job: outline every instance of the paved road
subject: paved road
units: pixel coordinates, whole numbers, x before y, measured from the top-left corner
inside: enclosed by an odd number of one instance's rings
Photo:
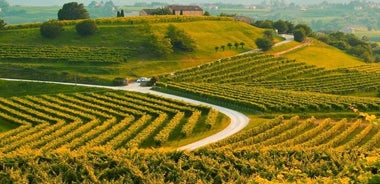
[[[280,34],[279,36],[284,38],[286,40],[284,40],[273,45],[273,47],[276,47],[290,42],[294,40],[294,36],[292,35],[284,34]],[[238,54],[239,55],[243,55],[259,52],[262,50],[260,49],[252,49],[254,50],[249,50],[249,51]]]
[[[232,120],[228,127],[218,133],[211,136],[185,146],[178,148],[178,150],[193,150],[211,143],[216,142],[223,139],[228,137],[238,132],[248,125],[249,121],[248,117],[241,113],[233,110],[222,107],[199,101],[173,95],[159,92],[150,90],[150,87],[140,87],[138,83],[134,83],[127,86],[119,87],[105,86],[95,85],[81,84],[58,82],[44,81],[30,80],[18,79],[14,79],[0,78],[0,80],[13,81],[22,81],[29,82],[48,83],[56,84],[73,85],[80,86],[95,87],[119,90],[134,91],[144,93],[149,93],[170,98],[184,101],[190,103],[198,105],[205,105],[210,106],[218,110],[222,113],[228,116]]]

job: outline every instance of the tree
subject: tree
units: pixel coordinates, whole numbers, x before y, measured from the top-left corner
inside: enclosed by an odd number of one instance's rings
[[[50,38],[55,38],[59,36],[64,30],[63,26],[57,21],[47,21],[49,22],[44,22],[40,27],[40,32],[43,37]]]
[[[194,40],[183,30],[179,29],[173,25],[169,25],[169,26],[167,29],[166,36],[164,37],[170,39],[170,42],[173,47],[174,51],[178,51],[191,52],[196,48]]]
[[[258,47],[260,49],[264,51],[268,51],[269,50],[272,48],[273,44],[272,40],[271,40],[267,38],[259,38],[257,39],[256,39],[255,43]]]
[[[296,29],[293,34],[294,34],[294,40],[298,42],[303,42],[306,38],[306,34],[304,29],[300,28],[301,29]]]
[[[287,33],[290,34],[292,34],[294,32],[295,28],[294,24],[288,21],[285,21],[285,22],[287,25],[288,29]]]
[[[203,15],[206,16],[210,16],[210,13],[207,11],[205,11]]]
[[[161,7],[163,8],[158,8],[153,11],[152,14],[153,15],[172,15],[172,11],[169,11],[171,10],[167,7]]]
[[[123,8],[120,12],[120,17],[125,17]]]
[[[244,42],[242,42],[238,43],[240,44],[241,48],[244,48],[245,44]]]
[[[7,25],[4,20],[0,19],[0,31],[2,28],[3,30],[6,25]]]
[[[232,43],[228,43],[227,45],[229,48],[230,50],[232,46]]]
[[[121,12],[117,11],[117,17],[120,17],[120,13]]]
[[[223,52],[225,49],[225,45],[223,45],[219,47],[222,48]]]
[[[287,33],[289,29],[288,26],[288,25],[285,21],[281,20],[277,20],[279,21],[274,22],[273,27],[278,30],[278,33],[281,34]]]
[[[273,26],[273,21],[269,20],[259,20],[255,22],[254,21],[253,25],[260,28],[271,29],[275,28]]]
[[[215,46],[215,51],[217,52],[219,50],[219,46]]]
[[[273,41],[275,36],[275,34],[273,30],[268,30],[264,31],[264,37],[269,39]]]
[[[89,18],[89,14],[87,10],[84,8],[83,4],[79,4],[76,2],[71,2],[63,5],[62,10],[61,8],[58,12],[58,20],[70,20],[85,19]]]
[[[312,29],[307,25],[303,24],[299,24],[297,25],[296,25],[294,29],[296,30],[299,29],[303,29],[305,33],[306,36],[310,36],[312,33]]]
[[[166,38],[162,35],[157,35],[151,32],[148,40],[146,43],[146,48],[147,48],[152,52],[148,52],[152,55],[156,57],[166,57],[172,53],[173,53],[173,47],[171,43],[169,38]]]
[[[237,50],[239,46],[239,43],[237,42],[235,42],[234,45]]]
[[[82,21],[76,25],[76,29],[77,33],[83,36],[92,35],[96,33],[98,29],[96,24],[95,21],[89,19],[87,20]]]

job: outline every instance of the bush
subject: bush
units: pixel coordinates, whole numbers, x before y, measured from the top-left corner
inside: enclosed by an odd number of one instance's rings
[[[95,21],[91,20],[85,20],[81,22],[76,25],[76,29],[77,33],[83,36],[91,35],[95,34],[98,29],[96,24]]]
[[[303,42],[306,38],[306,34],[304,29],[301,28],[294,31],[294,40],[298,42]]]
[[[128,85],[128,83],[127,79],[119,77],[118,77],[114,79],[113,80],[112,82],[113,86],[124,86]]]
[[[266,38],[260,38],[256,39],[255,43],[258,47],[259,48],[264,51],[267,51],[271,49],[273,45],[273,43],[270,39]]]
[[[166,36],[164,37],[170,39],[170,41],[174,51],[192,52],[193,51],[195,50],[196,46],[194,41],[185,31],[178,28],[173,25],[169,25],[169,26],[167,29]]]
[[[55,38],[59,36],[64,30],[63,26],[58,22],[56,21],[47,21],[49,22],[44,22],[40,27],[40,32],[43,37],[50,38]]]
[[[1,19],[0,20],[0,30],[4,28],[6,25],[5,21]]]

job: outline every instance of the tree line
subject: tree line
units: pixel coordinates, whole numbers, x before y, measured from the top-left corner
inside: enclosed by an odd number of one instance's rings
[[[337,48],[344,51],[349,54],[360,58],[364,60],[366,62],[374,62],[374,61],[378,62],[380,61],[380,57],[378,54],[377,57],[373,51],[373,49],[377,47],[376,43],[372,44],[364,37],[360,39],[356,35],[352,34],[348,34],[341,32],[337,31],[339,32],[335,32],[326,34],[316,34],[315,37],[316,38],[321,41]]]
[[[274,44],[273,40],[276,33],[281,34],[290,34],[294,35],[294,40],[300,42],[304,41],[308,37],[313,37],[321,41],[337,48],[344,51],[348,54],[358,57],[362,59],[366,62],[380,62],[380,49],[376,43],[370,43],[366,37],[359,38],[353,34],[347,34],[339,31],[330,33],[314,33],[312,29],[307,25],[303,24],[299,24],[295,25],[292,22],[280,20],[276,21],[266,20],[257,20],[252,25],[262,28],[267,29],[264,33],[264,37],[256,39],[255,43],[258,47],[264,51],[270,50]]]

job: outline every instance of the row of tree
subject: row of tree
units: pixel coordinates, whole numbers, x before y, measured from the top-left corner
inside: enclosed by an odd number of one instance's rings
[[[245,44],[244,42],[235,42],[233,45],[230,41],[229,43],[225,44],[227,45],[215,46],[215,48],[214,48],[216,52],[220,50],[218,49],[222,49],[224,51],[227,46],[229,49],[233,49],[232,48],[234,45],[235,49],[238,49],[240,45],[241,49],[242,48],[246,45]]]
[[[40,28],[40,32],[43,37],[50,38],[52,39],[58,37],[64,30],[63,24],[62,24],[58,21],[57,21],[51,20],[53,21],[48,21],[43,23]],[[75,26],[77,33],[81,35],[81,36],[85,36],[94,34],[98,29],[96,24],[95,21],[89,19],[87,20],[82,21]]]

